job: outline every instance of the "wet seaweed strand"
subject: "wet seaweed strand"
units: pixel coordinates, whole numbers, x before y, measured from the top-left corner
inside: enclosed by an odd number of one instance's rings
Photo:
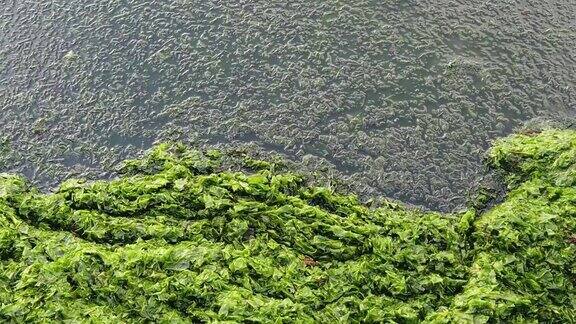
[[[519,134],[496,142],[489,153],[489,164],[504,173],[510,190],[504,201],[479,215],[474,209],[455,214],[423,212],[388,203],[378,208],[367,208],[353,196],[343,196],[323,187],[309,186],[302,176],[278,168],[274,163],[247,159],[242,168],[227,168],[227,156],[215,151],[199,152],[180,145],[160,144],[141,159],[126,161],[120,179],[87,183],[70,179],[49,195],[39,192],[19,176],[4,174],[0,177],[0,313],[1,321],[30,322],[65,320],[108,322],[271,321],[296,322],[463,322],[522,321],[567,322],[576,320],[576,246],[573,239],[576,232],[576,166],[576,132],[548,130],[537,134]]]

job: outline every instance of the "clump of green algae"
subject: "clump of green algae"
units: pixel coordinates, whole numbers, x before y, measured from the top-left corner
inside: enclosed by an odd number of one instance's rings
[[[227,157],[215,152],[198,152],[179,145],[157,145],[144,159],[127,161],[120,179],[90,183],[74,180],[63,183],[54,193],[46,194],[28,186],[22,177],[4,174],[0,178],[0,320],[18,322],[61,320],[107,322],[178,322],[201,321],[297,322],[512,322],[541,321],[568,322],[576,320],[576,131],[548,130],[538,134],[517,135],[497,141],[489,153],[489,163],[504,173],[510,190],[503,202],[482,213],[471,209],[463,213],[445,214],[412,210],[392,203],[375,209],[364,206],[355,197],[340,195],[326,188],[310,186],[297,174],[275,168],[275,164],[250,160],[243,171],[232,171],[222,163]]]

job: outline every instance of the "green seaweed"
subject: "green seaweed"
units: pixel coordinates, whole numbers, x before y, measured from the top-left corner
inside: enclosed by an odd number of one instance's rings
[[[2,173],[0,180],[0,320],[11,322],[76,321],[111,322],[186,322],[195,321],[268,322],[437,322],[572,322],[576,320],[576,186],[576,132],[549,130],[539,133],[521,134],[497,141],[489,153],[489,164],[504,173],[509,191],[504,201],[483,212],[472,208],[462,213],[445,214],[425,212],[390,203],[374,208],[367,207],[354,196],[341,195],[328,188],[309,185],[304,176],[277,168],[277,164],[244,157],[245,169],[234,171],[226,165],[229,157],[217,151],[201,152],[176,144],[160,144],[141,159],[126,161],[119,179],[87,183],[79,180],[68,180],[52,193],[46,194],[30,186],[22,177]]]

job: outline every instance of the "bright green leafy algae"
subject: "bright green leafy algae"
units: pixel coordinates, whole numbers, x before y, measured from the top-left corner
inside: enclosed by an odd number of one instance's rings
[[[26,184],[20,176],[2,175],[0,179],[0,320],[22,322],[61,320],[107,322],[144,322],[237,321],[260,322],[523,322],[527,321],[568,322],[576,320],[576,131],[545,131],[539,134],[517,135],[497,142],[489,155],[490,164],[506,173],[510,191],[506,200],[480,215],[474,210],[452,215],[416,211],[390,204],[372,210],[351,197],[339,195],[326,188],[308,186],[301,176],[276,169],[276,164],[247,160],[244,168],[227,168],[226,157],[217,152],[200,153],[177,145],[158,145],[144,159],[127,161],[121,179],[91,183],[67,181],[53,194],[44,194]]]

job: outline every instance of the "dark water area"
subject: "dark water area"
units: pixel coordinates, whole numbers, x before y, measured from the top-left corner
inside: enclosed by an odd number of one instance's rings
[[[229,147],[248,144],[279,153],[312,169],[322,164],[350,181],[354,190],[364,195],[383,195],[436,210],[456,209],[465,202],[467,191],[483,178],[482,156],[492,140],[508,134],[528,120],[572,118],[576,110],[576,0],[522,1],[430,0],[338,1],[217,1],[201,0],[144,1],[98,0],[0,1],[0,171],[23,173],[45,189],[69,177],[108,178],[117,163],[150,147],[156,140],[179,139],[193,144]]]

